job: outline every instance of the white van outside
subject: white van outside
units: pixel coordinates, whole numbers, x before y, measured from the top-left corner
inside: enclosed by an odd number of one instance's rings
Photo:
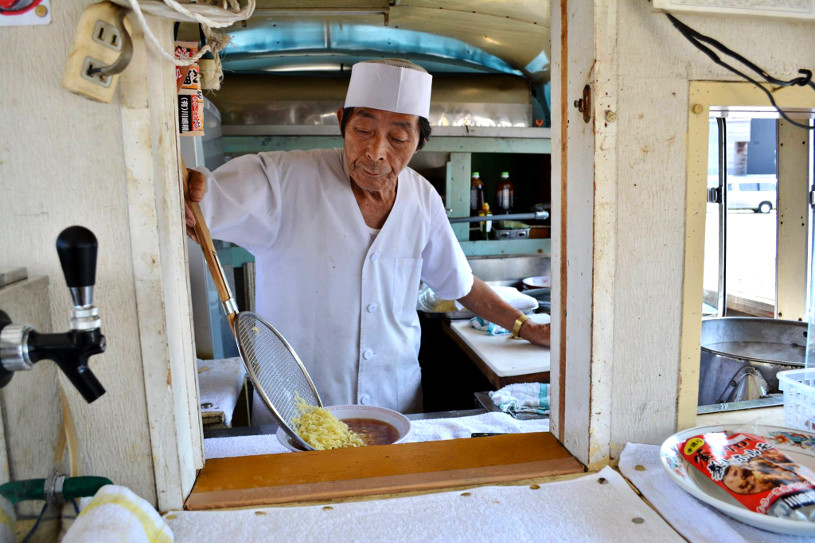
[[[770,175],[754,175],[750,176],[728,176],[728,182],[727,187],[728,209],[738,210],[743,209],[749,209],[759,213],[767,213],[776,208],[777,198],[777,177]]]

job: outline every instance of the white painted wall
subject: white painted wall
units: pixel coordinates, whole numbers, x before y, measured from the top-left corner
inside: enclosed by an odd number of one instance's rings
[[[173,379],[186,381],[195,390],[193,365],[184,366],[192,354],[186,278],[183,274],[184,255],[171,97],[155,91],[168,88],[165,80],[150,84],[150,71],[161,63],[153,57],[142,61],[139,74],[130,78],[131,91],[153,84],[150,108],[137,103],[124,110],[117,95],[112,104],[98,104],[60,89],[63,67],[81,11],[90,1],[54,3],[50,26],[0,27],[0,259],[0,267],[28,266],[31,275],[46,275],[50,280],[50,298],[54,331],[68,330],[70,301],[54,247],[57,234],[68,225],[80,224],[92,230],[100,240],[95,301],[102,319],[102,329],[107,338],[107,352],[91,358],[90,366],[108,392],[90,406],[67,384],[81,444],[83,473],[108,477],[163,508],[179,507],[200,463],[200,417],[196,423],[197,407],[190,397],[169,394]],[[136,134],[129,130],[139,122],[145,130]],[[145,300],[154,301],[148,314],[144,309]],[[143,352],[146,345],[161,345],[147,353]],[[174,68],[164,64],[170,79]],[[169,232],[177,232],[176,238],[168,239]],[[145,48],[137,41],[137,52]],[[19,445],[8,442],[9,450]],[[126,172],[125,151],[129,152]]]
[[[551,382],[558,384],[553,389],[553,402],[552,430],[564,445],[584,462],[589,445],[588,425],[590,408],[592,292],[592,263],[594,191],[594,129],[574,106],[575,100],[581,99],[584,86],[592,83],[594,59],[594,6],[588,2],[566,2],[564,9],[562,3],[552,3],[552,35],[559,38],[552,41],[553,82],[552,89],[552,187],[553,219],[552,269],[561,278],[553,290],[553,308],[567,308],[553,317]],[[568,60],[563,62],[564,53]]]
[[[0,452],[0,481],[42,478],[53,470],[63,471],[68,464],[67,459],[55,458],[62,414],[59,392],[58,369],[56,364],[38,364],[28,371],[20,371],[13,375],[10,384],[0,390],[0,406],[2,410],[0,433],[3,437]],[[26,323],[43,333],[51,333],[51,311],[47,277],[40,276],[17,282],[0,288],[0,308],[18,323]],[[17,506],[17,516],[39,514],[42,504],[26,503]],[[15,447],[7,447],[12,442]]]
[[[678,374],[682,298],[700,293],[681,293],[683,267],[682,240],[686,228],[702,226],[703,216],[694,224],[684,225],[685,199],[686,143],[689,80],[736,80],[735,76],[719,67],[688,43],[673,27],[664,15],[653,12],[647,2],[624,2],[617,5],[616,44],[619,61],[619,93],[616,172],[618,197],[617,248],[618,258],[615,273],[614,391],[612,409],[611,454],[619,452],[627,441],[657,442],[676,429]],[[815,55],[815,23],[780,21],[764,18],[678,16],[682,21],[704,34],[716,38],[779,78],[795,77],[799,68],[812,66]]]
[[[567,182],[581,184],[585,181],[573,176],[574,166],[594,160],[594,213],[584,213],[578,223],[592,223],[595,239],[592,265],[569,259],[568,266],[580,266],[568,275],[593,274],[592,305],[587,315],[584,304],[567,301],[569,336],[585,325],[591,328],[591,391],[583,391],[575,384],[585,377],[568,375],[571,367],[583,369],[583,357],[566,358],[566,422],[572,409],[591,412],[591,424],[582,430],[586,439],[568,439],[564,442],[583,462],[598,462],[617,456],[627,441],[658,443],[681,425],[693,424],[694,416],[681,415],[677,409],[681,353],[680,348],[684,296],[700,297],[700,293],[682,293],[685,229],[702,227],[703,215],[685,223],[688,97],[690,80],[734,81],[736,77],[713,63],[689,44],[662,14],[653,11],[648,1],[596,0],[591,14],[576,2],[566,2],[574,17],[569,20],[570,33],[591,18],[594,30],[594,150],[568,155]],[[796,77],[798,68],[811,67],[815,54],[815,23],[753,18],[680,15],[680,19],[697,30],[718,39],[779,78]],[[570,77],[567,105],[577,98],[572,87],[579,83]],[[574,64],[584,66],[584,53],[575,51]],[[553,16],[552,36],[561,34]],[[554,64],[553,81],[559,78]],[[569,214],[575,209],[568,201]]]

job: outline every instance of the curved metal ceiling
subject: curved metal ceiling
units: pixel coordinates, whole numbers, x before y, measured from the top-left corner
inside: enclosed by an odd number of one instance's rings
[[[549,25],[550,0],[360,0],[257,0],[257,8],[245,26],[229,32],[234,42],[225,50],[224,61],[226,70],[244,72],[305,69],[310,71],[323,66],[339,67],[361,59],[379,56],[399,56],[414,59],[432,72],[484,72],[522,75],[538,83],[548,81],[550,40]]]
[[[223,67],[226,73],[266,73],[271,72],[336,74],[348,70],[356,62],[373,58],[396,57],[409,59],[421,65],[431,73],[492,74],[508,74],[526,79],[529,85],[536,118],[548,118],[549,51],[550,47],[549,18],[550,0],[366,0],[258,0],[256,10],[245,26],[229,30],[232,41],[222,54]]]
[[[230,33],[232,40],[222,57],[225,70],[238,72],[315,70],[338,71],[359,60],[391,56],[411,59],[421,64],[430,72],[477,72],[504,73],[522,76],[524,72],[514,68],[504,60],[458,39],[417,31],[357,24],[345,24],[337,22],[296,21],[267,24],[257,28],[238,29]],[[548,65],[548,58],[539,62]]]

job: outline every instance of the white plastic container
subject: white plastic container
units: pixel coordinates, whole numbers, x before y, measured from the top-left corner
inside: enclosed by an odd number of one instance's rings
[[[779,389],[784,392],[784,404],[785,426],[811,431],[815,429],[815,369],[798,369],[778,372]]]

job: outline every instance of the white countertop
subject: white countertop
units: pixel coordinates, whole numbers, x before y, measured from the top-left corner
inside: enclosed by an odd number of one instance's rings
[[[683,542],[681,536],[635,493],[619,473],[607,466],[602,471],[567,480],[529,485],[505,484],[382,499],[279,507],[255,507],[237,510],[173,511],[164,517],[177,542],[274,541],[393,542],[433,541],[548,542],[575,541],[604,543],[610,541],[657,541],[666,543]]]
[[[509,377],[550,371],[550,352],[549,348],[534,345],[524,340],[510,339],[509,335],[490,336],[485,332],[470,327],[469,320],[451,321],[450,329],[475,352],[498,377]],[[539,323],[550,323],[550,316],[542,313],[530,315],[531,321]]]

